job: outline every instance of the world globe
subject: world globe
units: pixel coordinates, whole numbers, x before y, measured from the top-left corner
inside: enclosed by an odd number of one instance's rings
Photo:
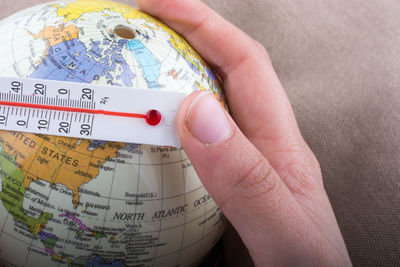
[[[6,131],[0,131],[0,263],[5,266],[193,266],[200,263],[217,242],[224,231],[225,219],[220,209],[204,188],[184,151],[179,148],[79,139]],[[33,78],[157,90],[163,90],[190,93],[197,90],[210,90],[223,103],[223,98],[217,77],[206,63],[184,39],[160,21],[132,7],[108,1],[84,0],[71,0],[43,4],[20,12],[0,22],[0,76]],[[113,129],[116,135],[125,129]]]

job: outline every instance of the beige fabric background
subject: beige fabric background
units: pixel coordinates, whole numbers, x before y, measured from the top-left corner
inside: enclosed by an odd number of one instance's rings
[[[292,0],[205,0],[218,12],[265,45],[292,103],[303,134],[320,161],[328,194],[331,200],[352,259],[355,266],[400,266],[400,261],[400,103],[399,83],[400,17],[400,2],[395,0],[323,0],[296,1]],[[0,0],[0,19],[16,11],[43,1],[39,0]],[[134,0],[125,0],[121,2],[133,4]]]

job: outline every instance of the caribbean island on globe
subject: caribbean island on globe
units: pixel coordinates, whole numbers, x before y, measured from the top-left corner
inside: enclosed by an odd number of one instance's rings
[[[99,141],[14,132],[0,131],[0,263],[5,266],[196,266],[218,241],[224,230],[226,221],[221,211],[204,188],[184,151],[178,148]],[[20,12],[0,22],[0,76],[37,78],[63,81],[120,86],[144,89],[178,91],[188,94],[197,90],[210,90],[223,103],[219,81],[210,68],[187,42],[167,26],[154,18],[132,7],[108,1],[84,0],[70,0],[43,4]],[[124,129],[114,129],[116,134]]]

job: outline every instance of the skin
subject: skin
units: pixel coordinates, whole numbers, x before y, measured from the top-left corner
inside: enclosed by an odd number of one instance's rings
[[[202,113],[207,114],[206,107],[217,110],[208,95],[196,92],[186,98],[182,106],[178,118],[178,131],[184,148],[204,185],[231,223],[247,248],[256,266],[352,266],[332,208],[324,188],[319,163],[301,135],[290,104],[264,47],[224,19],[199,0],[137,0],[137,4],[142,10],[159,18],[185,37],[202,56],[215,68],[222,80],[230,110],[230,114],[223,110],[218,120],[212,116],[208,116],[208,124],[202,123]],[[207,131],[215,134],[207,135]]]

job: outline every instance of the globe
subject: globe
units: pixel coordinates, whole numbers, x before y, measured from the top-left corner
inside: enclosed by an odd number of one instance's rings
[[[220,209],[204,188],[184,151],[179,148],[69,138],[17,132],[0,131],[0,262],[5,266],[194,266],[202,260],[218,241],[225,228],[225,219]],[[160,21],[134,8],[113,2],[96,0],[70,0],[43,4],[20,12],[0,22],[0,76],[37,78],[73,82],[109,85],[154,90],[170,90],[188,94],[196,90],[209,90],[223,103],[223,98],[217,77],[195,50],[180,36]],[[113,129],[116,135],[124,129]]]

